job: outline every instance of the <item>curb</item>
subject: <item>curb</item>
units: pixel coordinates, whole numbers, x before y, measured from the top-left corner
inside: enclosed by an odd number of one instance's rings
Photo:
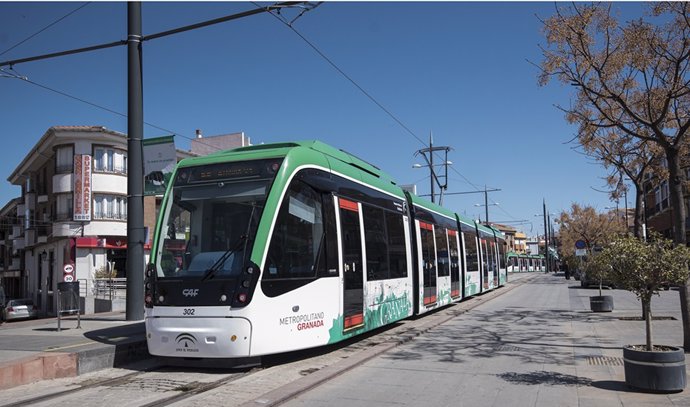
[[[0,390],[6,389],[43,380],[78,376],[87,373],[103,369],[116,367],[152,357],[148,352],[146,339],[126,342],[112,346],[94,348],[69,353],[61,352],[43,352],[39,354],[0,364]]]

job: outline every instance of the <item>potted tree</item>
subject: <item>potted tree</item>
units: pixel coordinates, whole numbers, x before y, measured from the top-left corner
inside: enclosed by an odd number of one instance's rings
[[[652,323],[651,300],[654,295],[658,295],[665,284],[683,284],[688,279],[690,259],[690,249],[684,246],[674,246],[672,241],[664,239],[657,235],[648,244],[636,238],[628,236],[617,239],[599,255],[610,264],[609,274],[619,287],[633,292],[642,303],[645,319],[646,340],[644,345],[628,345],[623,348],[624,358],[625,379],[627,384],[638,389],[659,392],[667,392],[682,391],[686,385],[686,376],[684,350],[675,346],[652,344]]]
[[[605,279],[607,281],[607,285],[610,285],[609,280],[610,280],[609,273],[612,270],[608,259],[600,253],[594,253],[587,261],[584,266],[585,275],[588,276],[598,282],[599,296],[590,296],[590,307],[593,312],[609,312],[613,311],[613,296],[609,295],[602,295],[602,287]]]

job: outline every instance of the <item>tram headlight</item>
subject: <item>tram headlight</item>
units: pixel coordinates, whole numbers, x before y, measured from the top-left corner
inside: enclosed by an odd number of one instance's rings
[[[250,280],[246,280],[242,282],[242,287],[247,288],[249,288],[251,286],[251,282]]]
[[[237,297],[238,302],[242,303],[246,303],[247,299],[247,294],[245,293],[240,293]]]
[[[248,266],[246,270],[247,274],[253,274],[254,272],[254,268],[252,266]]]
[[[153,305],[153,300],[151,295],[146,295],[145,298],[145,304],[150,307]]]
[[[153,276],[155,268],[155,266],[153,263],[149,263],[146,269],[146,273],[145,274],[147,278],[151,278]]]

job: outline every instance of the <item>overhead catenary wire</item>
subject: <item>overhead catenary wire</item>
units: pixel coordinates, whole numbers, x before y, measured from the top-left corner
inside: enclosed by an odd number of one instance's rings
[[[127,115],[112,109],[62,91],[34,81],[22,76],[11,76],[43,89],[91,106],[122,117],[127,119]],[[144,121],[144,124],[148,126],[172,135],[181,137],[190,140],[194,140],[203,145],[218,151],[222,150],[221,148],[202,141],[203,139],[199,140],[198,138],[186,136],[180,132],[177,132],[149,122]],[[47,158],[52,158],[52,156],[47,156],[39,152],[42,155]]]
[[[22,40],[5,50],[0,52],[0,56],[1,56],[23,44],[45,31],[49,28],[53,26],[75,13],[87,6],[92,2],[87,2],[63,16],[54,21],[41,29],[28,37]]]
[[[279,3],[269,6],[262,6],[252,1],[257,9],[215,19],[145,36],[141,40],[150,40],[223,22],[246,16],[267,12],[290,29],[340,74],[390,117],[409,134],[416,139],[423,145],[427,144],[418,136],[401,120],[351,77],[313,43],[293,26],[294,19],[289,22],[276,15],[272,11],[306,2],[289,2]],[[0,62],[0,66],[12,66],[16,64],[44,59],[125,45],[125,40],[115,41],[115,42],[37,56]],[[120,116],[127,117],[126,115],[116,111],[54,89],[22,77],[23,80],[34,85]],[[144,121],[145,125],[191,140],[194,138],[185,136],[178,132],[171,131]],[[451,166],[451,170],[458,174],[478,191],[482,190],[473,183],[457,170]],[[500,209],[509,216],[514,217],[502,208]],[[84,5],[67,15],[72,14],[85,6]],[[216,146],[208,146],[217,150],[219,150]],[[304,10],[298,17],[302,15]]]
[[[348,81],[367,97],[371,101],[383,111],[408,133],[416,139],[423,145],[427,145],[425,141],[416,134],[395,115],[380,102],[369,92],[360,85],[312,42],[308,39],[289,22],[273,13],[267,10],[268,13],[291,30],[330,65]],[[457,170],[451,166],[451,170],[458,174],[470,185],[475,188],[478,192],[482,190]],[[499,206],[500,209],[508,216],[515,219],[515,217]],[[252,2],[255,6],[260,7],[257,3]],[[442,159],[443,157],[437,156]]]

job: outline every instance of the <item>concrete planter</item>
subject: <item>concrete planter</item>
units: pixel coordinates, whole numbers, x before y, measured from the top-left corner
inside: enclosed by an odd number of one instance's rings
[[[590,307],[592,312],[609,312],[613,311],[613,296],[590,296]]]
[[[653,392],[661,392],[665,393],[682,391],[686,386],[686,374],[684,350],[681,348],[669,346],[663,346],[669,350],[663,351],[655,351],[637,350],[628,346],[623,348],[625,377],[626,384],[641,390]]]

